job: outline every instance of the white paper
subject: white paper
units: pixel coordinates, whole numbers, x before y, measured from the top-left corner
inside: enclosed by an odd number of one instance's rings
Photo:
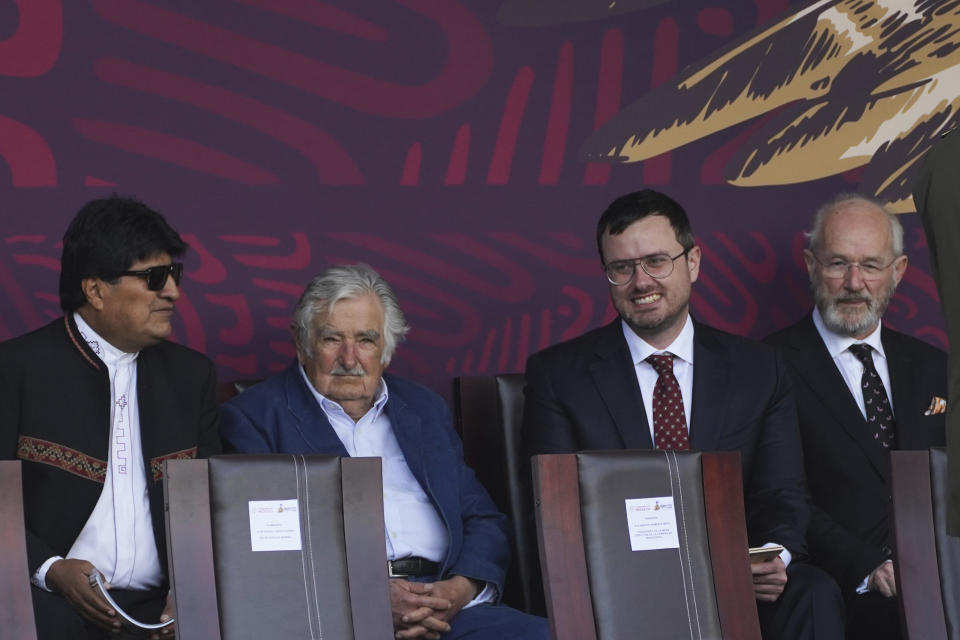
[[[672,496],[635,499],[626,499],[627,522],[632,551],[637,551],[679,548],[679,543],[674,505]]]
[[[249,501],[250,529],[252,551],[297,551],[302,550],[298,500],[294,498],[286,500]]]

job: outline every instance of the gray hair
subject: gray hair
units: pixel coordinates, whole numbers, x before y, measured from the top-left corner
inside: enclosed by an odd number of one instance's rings
[[[808,247],[812,250],[822,247],[824,223],[827,215],[839,208],[849,204],[858,204],[871,205],[882,211],[886,215],[890,228],[891,242],[894,258],[903,255],[903,228],[897,216],[889,211],[885,205],[876,199],[861,194],[851,193],[842,193],[818,208],[814,216],[811,231],[804,233],[808,240]]]
[[[313,320],[319,314],[327,314],[339,300],[356,298],[371,293],[379,299],[384,309],[384,348],[380,359],[383,365],[388,365],[395,350],[409,330],[395,294],[387,282],[372,268],[364,263],[332,267],[314,278],[307,286],[300,298],[292,318],[291,328],[301,360],[311,358]]]

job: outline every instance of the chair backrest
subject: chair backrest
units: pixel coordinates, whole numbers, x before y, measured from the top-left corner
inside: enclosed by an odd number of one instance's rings
[[[647,451],[596,451],[576,454],[546,455],[534,457],[534,485],[539,542],[548,613],[554,640],[611,640],[630,637],[761,639],[750,573],[739,455],[735,452],[710,453]]]
[[[891,453],[891,519],[894,542],[894,560],[903,635],[906,640],[960,640],[960,538],[946,535],[947,477],[947,455],[943,448],[935,448],[928,451],[895,451]]]
[[[239,379],[234,381],[219,382],[216,387],[216,398],[217,404],[222,404],[226,402],[244,391],[248,388],[262,381],[261,379]]]
[[[502,374],[494,376],[467,376],[456,378],[454,385],[456,422],[463,441],[465,462],[472,468],[500,511],[509,516],[512,525],[513,560],[505,582],[503,597],[505,603],[527,612],[542,613],[542,594],[538,587],[539,577],[535,532],[531,515],[532,503],[528,467],[521,459],[521,435],[525,382],[523,374]]]
[[[181,640],[256,639],[275,637],[374,640],[393,636],[387,577],[380,459],[272,454],[219,456],[208,460],[167,461],[164,481],[167,512],[169,571]]]
[[[21,469],[21,461],[0,461],[0,604],[0,629],[5,640],[37,640],[27,559]]]

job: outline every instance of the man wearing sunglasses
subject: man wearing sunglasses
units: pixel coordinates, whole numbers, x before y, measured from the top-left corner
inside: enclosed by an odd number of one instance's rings
[[[767,341],[780,347],[795,386],[807,476],[814,507],[808,538],[814,562],[828,570],[841,586],[847,605],[848,638],[892,639],[901,637],[888,518],[889,451],[893,449],[924,449],[945,444],[946,354],[922,341],[881,326],[881,319],[907,267],[901,223],[878,203],[860,195],[845,194],[822,206],[815,215],[804,255],[816,307],[799,322],[769,337]]]
[[[692,319],[689,312],[691,289],[701,270],[701,255],[685,211],[676,201],[656,191],[644,190],[617,198],[600,217],[596,235],[602,268],[618,318],[610,324],[532,355],[527,362],[523,434],[525,454],[568,453],[590,449],[736,450],[741,454],[749,545],[781,544],[786,550],[778,557],[751,566],[763,637],[768,639],[843,638],[842,604],[836,584],[825,572],[806,563],[805,532],[809,518],[794,397],[781,360],[771,347],[717,330]]]
[[[78,212],[64,236],[60,280],[60,300],[64,316],[29,334],[0,344],[0,458],[22,460],[30,580],[39,640],[70,638],[107,638],[119,625],[117,613],[90,587],[90,576],[99,572],[111,586],[113,598],[137,619],[151,623],[172,613],[167,598],[162,472],[164,460],[208,455],[219,451],[214,369],[207,357],[167,340],[184,267],[174,260],[183,254],[187,246],[161,216],[138,201],[113,197],[90,202]],[[170,628],[156,636],[173,636]]]

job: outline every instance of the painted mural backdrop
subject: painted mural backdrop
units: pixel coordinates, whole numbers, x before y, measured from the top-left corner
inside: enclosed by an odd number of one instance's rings
[[[815,206],[840,191],[870,192],[908,213],[911,172],[936,135],[956,125],[960,79],[960,1],[857,0],[790,3],[783,0],[382,0],[378,2],[291,0],[0,0],[0,303],[0,340],[34,329],[60,314],[56,295],[60,235],[84,201],[114,192],[136,196],[165,214],[191,245],[174,338],[210,355],[224,379],[262,377],[287,366],[294,352],[286,330],[292,306],[308,278],[331,264],[365,260],[396,287],[413,329],[391,367],[448,395],[452,376],[522,370],[527,354],[612,319],[592,233],[599,213],[617,195],[646,186],[666,191],[686,206],[705,255],[692,306],[698,318],[732,332],[759,337],[800,317],[811,304],[801,258],[802,232]],[[892,326],[946,346],[920,224],[910,213],[903,216],[910,267],[887,316]]]

